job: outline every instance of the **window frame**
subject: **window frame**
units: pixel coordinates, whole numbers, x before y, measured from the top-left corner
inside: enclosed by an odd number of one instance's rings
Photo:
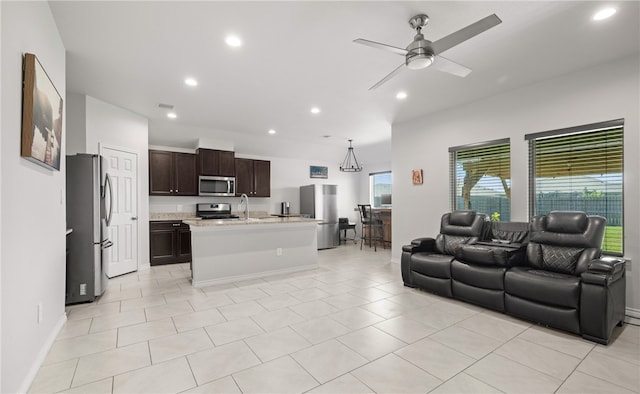
[[[528,194],[528,200],[529,217],[536,216],[536,203],[537,199],[536,194],[536,142],[553,138],[558,138],[567,137],[573,135],[595,133],[599,131],[603,132],[615,129],[621,129],[621,138],[622,142],[621,151],[621,197],[621,252],[602,250],[602,254],[623,257],[625,248],[624,235],[625,231],[624,208],[625,202],[624,191],[624,118],[566,128],[527,134],[523,137],[529,143]]]
[[[390,204],[387,206],[382,205],[378,206],[375,205],[375,197],[374,182],[374,178],[376,175],[387,174],[391,175],[391,185],[393,185],[393,175],[391,169],[386,171],[382,171],[369,173],[369,202],[372,207],[376,209],[385,208],[391,208],[393,204]]]
[[[481,142],[450,147],[448,150],[450,156],[449,160],[450,168],[450,205],[452,210],[458,210],[457,203],[457,181],[458,183],[457,174],[457,156],[458,152],[486,147],[490,147],[500,145],[509,145],[509,174],[511,171],[511,153],[510,138],[503,138]],[[509,213],[511,210],[511,199],[507,196],[509,203]],[[494,212],[486,212],[487,215],[491,215]],[[511,180],[511,176],[509,176],[509,180]],[[505,196],[506,198],[506,191]]]

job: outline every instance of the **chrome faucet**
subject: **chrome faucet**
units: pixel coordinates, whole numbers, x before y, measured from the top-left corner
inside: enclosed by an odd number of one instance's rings
[[[241,208],[244,212],[244,219],[242,220],[248,220],[249,218],[248,195],[247,197],[247,195],[243,193],[241,196],[240,202]]]

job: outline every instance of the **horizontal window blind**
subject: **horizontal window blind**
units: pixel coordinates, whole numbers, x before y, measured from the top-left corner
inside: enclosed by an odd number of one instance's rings
[[[591,130],[580,127],[563,134],[547,132],[525,137],[529,139],[530,163],[529,195],[530,211],[533,215],[543,215],[555,210],[568,210],[583,211],[590,215],[599,215],[605,217],[608,221],[602,250],[610,254],[623,255],[623,128],[619,121],[591,125]]]
[[[450,163],[452,208],[458,210],[469,209],[485,213],[495,220],[510,221],[510,193],[511,189],[510,170],[510,144],[508,138],[487,143],[450,148]]]

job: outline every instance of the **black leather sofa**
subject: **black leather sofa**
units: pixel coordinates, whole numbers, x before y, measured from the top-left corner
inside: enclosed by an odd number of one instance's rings
[[[434,238],[418,238],[403,247],[401,262],[402,277],[406,286],[420,288],[443,296],[456,298],[545,325],[575,333],[598,343],[607,344],[616,325],[623,325],[625,310],[625,288],[626,284],[624,260],[601,258],[601,246],[606,223],[604,217],[588,216],[581,212],[552,212],[548,215],[534,217],[529,223],[517,222],[488,222],[486,215],[470,211],[456,211],[442,215],[440,233]]]

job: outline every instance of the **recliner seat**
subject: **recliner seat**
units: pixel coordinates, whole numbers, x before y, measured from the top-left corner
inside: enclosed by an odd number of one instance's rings
[[[532,218],[529,224],[516,222],[500,223],[486,222],[486,216],[470,211],[456,211],[442,216],[440,234],[435,238],[420,238],[403,247],[401,262],[403,282],[408,286],[421,288],[444,296],[457,298],[553,327],[575,333],[595,342],[607,344],[615,326],[623,324],[625,309],[625,290],[626,284],[624,260],[601,258],[601,246],[607,221],[601,216],[588,216],[582,212],[552,212],[547,215]],[[477,229],[480,224],[485,229]]]

